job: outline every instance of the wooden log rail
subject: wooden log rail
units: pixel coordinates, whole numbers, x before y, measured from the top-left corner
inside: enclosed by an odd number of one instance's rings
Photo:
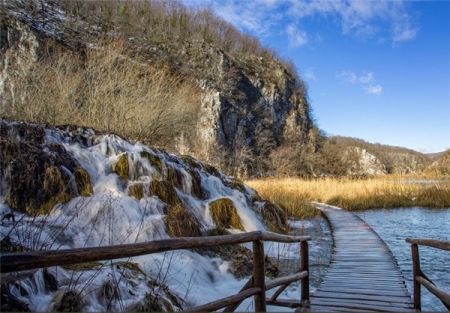
[[[412,261],[413,269],[413,287],[414,309],[421,311],[421,284],[426,288],[443,303],[443,304],[450,312],[450,294],[445,292],[437,287],[426,275],[422,272],[420,264],[419,245],[424,246],[430,247],[442,250],[450,251],[450,242],[445,241],[441,241],[430,239],[418,239],[406,238],[406,242],[411,244]]]
[[[183,249],[189,249],[238,244],[249,242],[253,242],[253,275],[237,294],[227,297],[199,306],[187,309],[189,312],[214,311],[224,308],[223,312],[233,312],[245,299],[254,296],[255,311],[266,312],[266,304],[282,306],[298,307],[309,305],[309,257],[308,246],[309,236],[290,236],[264,231],[254,231],[245,233],[219,236],[174,238],[141,243],[74,249],[23,252],[17,253],[5,253],[0,256],[0,273],[4,273],[35,269],[53,266],[58,266],[133,257],[143,255]],[[268,281],[265,278],[265,257],[263,241],[269,241],[287,243],[300,243],[300,268],[298,273]],[[300,301],[277,300],[278,296],[294,281],[300,281]],[[266,299],[266,291],[279,286],[279,288],[270,299]]]

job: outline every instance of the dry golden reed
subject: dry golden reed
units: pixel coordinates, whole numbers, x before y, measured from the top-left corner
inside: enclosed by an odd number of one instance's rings
[[[252,180],[245,182],[257,191],[261,196],[280,205],[292,216],[306,217],[317,214],[311,207],[310,202],[315,201],[338,206],[348,210],[361,210],[379,208],[389,208],[418,206],[436,208],[450,207],[450,183],[445,181],[425,182],[396,178],[383,177],[379,178],[361,179],[339,178],[327,178],[310,180],[295,178],[276,178]]]

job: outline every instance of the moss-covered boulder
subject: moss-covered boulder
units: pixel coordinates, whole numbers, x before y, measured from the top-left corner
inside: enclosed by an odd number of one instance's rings
[[[211,216],[217,227],[222,228],[234,228],[244,230],[239,216],[232,200],[228,198],[219,198],[209,203],[209,208]]]
[[[208,195],[206,191],[202,188],[201,181],[201,176],[197,170],[194,169],[189,171],[189,173],[191,177],[191,191],[192,195],[193,195],[199,199],[206,199]]]
[[[169,288],[164,284],[154,279],[149,278],[148,284],[151,290],[145,295],[145,299],[138,303],[131,306],[127,311],[134,312],[172,312],[181,311],[183,308],[183,300],[171,292]]]
[[[166,180],[173,186],[181,189],[183,185],[183,182],[184,176],[181,172],[181,171],[176,168],[170,167],[168,167],[167,170]]]
[[[173,185],[169,182],[168,181],[164,181],[152,180],[152,181],[149,186],[149,190],[150,194],[156,196],[162,201],[170,206],[173,206],[181,204],[181,202],[175,189]]]
[[[30,312],[29,306],[25,303],[17,298],[11,291],[10,287],[15,282],[9,280],[2,276],[2,282],[0,286],[1,302],[0,300],[1,306],[1,312]],[[26,291],[22,287],[21,292],[23,292],[22,296],[27,296]]]
[[[157,156],[150,153],[146,151],[142,151],[141,153],[140,151],[140,156],[146,159],[147,159],[151,166],[157,169],[161,174],[163,173],[164,165],[163,161]]]
[[[37,142],[24,140],[32,136],[25,137],[9,136],[13,132],[2,130],[6,137],[0,137],[0,176],[3,177],[5,189],[4,191],[6,204],[15,210],[31,215],[48,214],[56,204],[68,202],[72,197],[80,195],[88,195],[92,193],[92,187],[89,175],[65,149],[62,145],[54,144],[41,145],[39,139]],[[75,177],[75,187],[72,181]],[[28,126],[32,129],[35,126]]]
[[[116,162],[113,166],[113,171],[124,180],[128,180],[129,176],[129,163],[128,154],[126,153],[122,153],[118,158]]]
[[[199,223],[189,212],[187,208],[181,204],[176,205],[168,207],[167,212],[165,219],[166,232],[172,237],[192,237],[201,236],[201,232],[200,228]]]
[[[54,303],[53,310],[59,312],[81,312],[83,307],[83,300],[81,296],[77,291],[73,290],[69,290],[69,291],[57,293],[56,294],[53,301]]]
[[[282,233],[286,233],[288,229],[287,220],[287,214],[279,207],[271,202],[265,201],[260,209],[260,213],[269,230],[276,232]]]
[[[240,180],[235,178],[231,178],[229,179],[224,181],[225,185],[233,189],[239,190],[240,192],[245,193],[246,191],[244,183]]]
[[[92,185],[90,176],[88,172],[83,168],[79,166],[75,169],[74,174],[78,191],[79,195],[82,196],[91,196],[93,193],[93,187]]]
[[[142,199],[144,196],[144,185],[141,183],[136,183],[128,186],[128,195],[137,199],[138,200]]]

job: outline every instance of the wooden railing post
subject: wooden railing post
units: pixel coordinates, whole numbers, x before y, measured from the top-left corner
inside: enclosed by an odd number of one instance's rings
[[[255,311],[258,312],[266,312],[266,297],[265,292],[266,294],[265,279],[265,261],[264,246],[262,241],[258,240],[253,242],[253,286],[262,289],[259,293],[254,295]]]
[[[415,279],[421,275],[420,262],[418,245],[414,243],[411,246],[412,257],[413,273],[413,292],[414,304],[414,308],[419,311],[421,310],[421,284]]]
[[[308,307],[310,302],[309,287],[309,255],[308,242],[303,240],[300,244],[300,272],[304,271],[308,271],[308,275],[300,280],[301,288],[301,300],[302,306]]]

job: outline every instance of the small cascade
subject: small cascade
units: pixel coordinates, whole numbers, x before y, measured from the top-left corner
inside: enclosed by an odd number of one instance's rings
[[[112,134],[100,134],[91,129],[72,127],[51,127],[0,120],[0,130],[2,135],[0,168],[1,180],[0,216],[14,215],[14,222],[4,217],[0,225],[0,237],[2,241],[2,250],[13,251],[91,247],[150,241],[176,236],[206,235],[212,231],[242,232],[267,229],[261,213],[265,202],[252,190],[233,178],[224,175],[212,167],[188,156],[178,156],[138,143],[131,142]],[[8,290],[10,296],[33,311],[43,311],[71,309],[81,311],[173,310],[210,301],[231,294],[240,288],[243,282],[230,272],[233,263],[218,256],[182,250],[113,261],[98,262],[67,267],[55,267],[30,273],[21,273],[11,282],[1,286]],[[23,185],[13,185],[18,178],[36,177],[41,180],[27,182]],[[224,223],[222,215],[237,216],[238,225]],[[24,198],[18,194],[25,191]]]

